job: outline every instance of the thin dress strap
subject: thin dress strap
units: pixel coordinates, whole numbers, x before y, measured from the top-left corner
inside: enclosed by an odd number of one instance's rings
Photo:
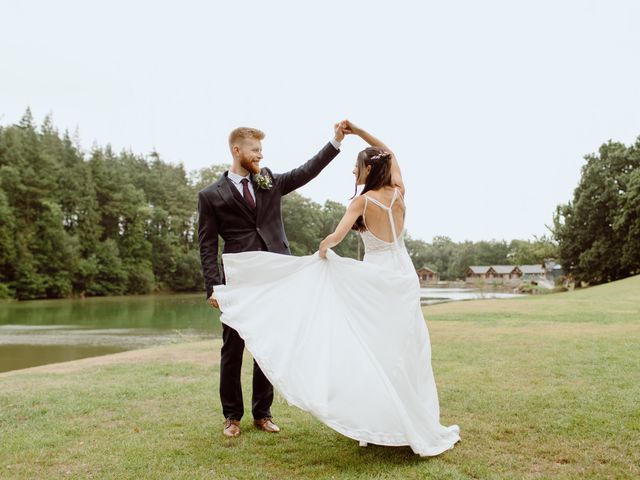
[[[368,201],[371,200],[375,204],[387,211],[392,231],[394,243],[396,243],[398,238],[397,235],[394,218],[393,217],[392,208],[398,196],[399,190],[398,188],[395,188],[391,203],[388,207],[376,199],[365,194],[363,195],[365,198],[365,205],[363,213],[363,221],[366,227],[365,214],[368,205]]]
[[[390,222],[393,236],[394,243],[397,243],[397,234],[395,225],[395,221],[393,217],[393,215],[392,208],[397,198],[398,194],[398,190],[397,187],[394,191],[394,195],[390,204],[390,205],[387,210],[389,217]]]
[[[362,214],[364,226],[368,229],[368,228],[366,225],[366,220],[365,216],[368,204],[368,200],[369,198],[366,194],[364,195],[365,199],[365,204],[364,209]]]

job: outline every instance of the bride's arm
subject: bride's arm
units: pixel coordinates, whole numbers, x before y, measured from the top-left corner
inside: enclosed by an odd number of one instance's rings
[[[371,146],[380,148],[385,151],[391,153],[391,179],[392,185],[397,186],[404,197],[405,192],[405,188],[397,159],[394,153],[380,140],[364,130],[356,126],[346,119],[343,123],[346,126],[345,133],[352,133],[359,136]]]
[[[321,258],[326,259],[326,255],[327,249],[331,248],[339,244],[349,232],[356,221],[362,214],[364,209],[365,201],[364,196],[357,196],[348,207],[344,215],[337,226],[334,232],[329,235],[320,243],[319,254]]]

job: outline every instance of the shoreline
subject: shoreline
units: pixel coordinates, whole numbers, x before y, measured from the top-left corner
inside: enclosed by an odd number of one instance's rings
[[[462,320],[469,320],[493,323],[498,318],[505,320],[505,314],[513,321],[517,318],[543,326],[542,332],[559,331],[582,324],[585,332],[609,330],[613,324],[620,322],[635,331],[628,323],[635,323],[633,303],[627,304],[635,294],[640,279],[640,275],[624,280],[586,289],[549,295],[523,295],[516,298],[496,299],[473,299],[444,302],[422,307],[430,332],[433,328],[443,334],[447,324],[455,325]],[[24,373],[62,373],[80,371],[88,367],[144,361],[164,360],[180,362],[215,364],[219,362],[221,338],[190,340],[175,343],[149,346],[120,352],[0,372],[0,380]],[[609,303],[619,296],[624,307],[610,311]],[[180,354],[188,351],[195,348],[196,353],[192,352],[181,358]],[[115,297],[100,297],[106,299]]]

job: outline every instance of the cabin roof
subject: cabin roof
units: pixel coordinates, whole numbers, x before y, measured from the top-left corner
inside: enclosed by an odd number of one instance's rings
[[[482,274],[487,273],[490,267],[491,266],[469,266],[468,269],[470,269],[473,273],[478,274]]]
[[[417,272],[422,272],[426,271],[432,273],[438,273],[428,267],[424,266],[418,269],[417,268]]]
[[[517,268],[516,266],[512,265],[492,265],[491,267],[496,273],[501,274],[508,274],[512,272],[513,272],[513,270]]]
[[[546,270],[541,265],[535,264],[537,265],[521,265],[520,268],[523,274],[545,274]]]

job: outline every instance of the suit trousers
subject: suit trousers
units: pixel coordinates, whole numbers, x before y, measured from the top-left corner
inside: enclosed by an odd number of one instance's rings
[[[222,330],[223,344],[221,352],[220,375],[220,395],[224,418],[240,420],[244,413],[244,408],[241,381],[241,371],[244,348],[244,341],[236,330],[222,323]],[[273,387],[254,359],[253,372],[252,399],[252,412],[254,420],[271,417],[270,407],[273,401]]]

